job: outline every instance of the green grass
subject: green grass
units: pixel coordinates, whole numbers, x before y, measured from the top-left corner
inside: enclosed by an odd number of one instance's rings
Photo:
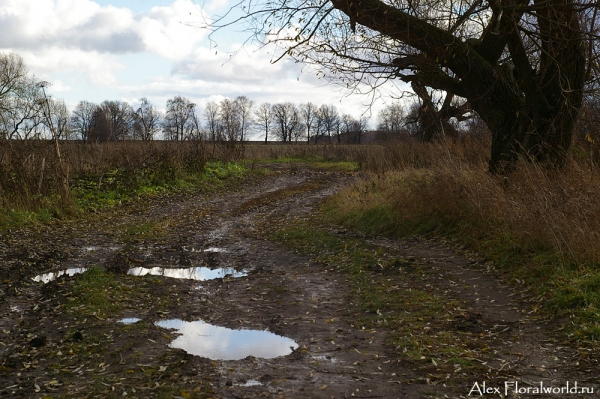
[[[98,317],[106,317],[119,311],[124,300],[130,296],[132,289],[128,284],[118,279],[111,273],[105,271],[99,267],[95,266],[90,268],[85,272],[78,276],[72,288],[72,299],[68,304],[67,308],[73,310],[85,315],[95,315]]]
[[[158,170],[141,169],[130,171],[119,169],[107,173],[100,178],[88,176],[77,179],[71,190],[74,203],[78,209],[85,211],[90,210],[94,211],[104,208],[110,208],[128,201],[142,197],[172,192],[182,192],[209,191],[221,188],[239,181],[247,175],[250,171],[241,163],[213,161],[206,163],[201,171],[195,169],[188,171],[169,168]]]
[[[140,223],[132,224],[125,226],[121,233],[121,237],[124,242],[128,244],[136,240],[156,240],[166,235],[166,227],[168,226],[168,222],[145,221]]]
[[[270,163],[281,164],[304,164],[316,169],[327,170],[339,172],[354,172],[360,170],[359,162],[343,161],[332,158],[327,158],[322,156],[304,155],[299,155],[293,156],[287,155],[274,158],[270,158],[254,160],[252,162],[260,164]]]
[[[76,218],[91,213],[102,212],[129,202],[162,194],[208,192],[233,187],[249,175],[265,175],[263,170],[250,170],[241,163],[213,161],[205,163],[203,170],[176,170],[169,168],[154,170],[141,168],[136,170],[115,169],[100,176],[82,176],[71,178],[70,197],[67,203],[57,195],[46,197],[40,196],[31,200],[37,205],[32,209],[4,209],[0,214],[0,230],[46,224],[65,218]]]

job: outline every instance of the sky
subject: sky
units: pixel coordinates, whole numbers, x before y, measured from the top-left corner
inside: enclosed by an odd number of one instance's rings
[[[105,100],[121,100],[136,105],[143,96],[160,109],[164,109],[167,100],[177,95],[185,96],[197,104],[201,113],[206,102],[245,95],[257,104],[265,102],[275,103],[288,101],[296,103],[334,104],[341,114],[346,113],[359,117],[367,111],[371,98],[363,95],[348,95],[335,86],[318,79],[311,69],[286,59],[275,64],[271,63],[273,48],[258,49],[250,45],[240,46],[246,37],[234,29],[222,32],[217,37],[217,48],[208,38],[208,31],[199,28],[203,21],[226,11],[230,6],[229,0],[0,0],[0,26],[4,26],[0,39],[0,51],[21,54],[30,72],[39,79],[52,83],[48,91],[54,98],[63,99],[71,110],[82,100],[100,103]],[[377,102],[371,111],[375,115],[383,104]]]

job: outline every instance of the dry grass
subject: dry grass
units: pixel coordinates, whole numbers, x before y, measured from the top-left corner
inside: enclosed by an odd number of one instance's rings
[[[183,171],[202,171],[209,153],[202,143],[187,142],[183,144],[166,142],[117,142],[97,144],[88,144],[80,142],[61,143],[60,149],[71,186],[76,186],[83,181],[100,186],[104,177],[117,172],[130,178],[137,173],[174,178]],[[0,143],[0,207],[4,209],[31,210],[47,206],[64,206],[67,200],[62,189],[62,171],[52,141],[32,140],[30,141],[7,141]]]
[[[349,209],[348,214],[363,212],[374,207],[386,208],[395,215],[397,228],[424,223],[423,229],[457,230],[463,227],[474,232],[481,238],[487,235],[511,237],[515,245],[523,250],[540,247],[549,248],[566,259],[592,261],[600,260],[600,196],[600,173],[590,170],[589,164],[572,160],[563,171],[548,170],[538,165],[521,162],[517,171],[508,176],[493,176],[487,172],[484,143],[468,144],[403,145],[399,148],[393,148],[370,161],[377,176],[347,190],[336,198],[340,209]],[[396,169],[383,168],[379,165],[397,165]]]
[[[600,210],[600,172],[590,167],[589,158],[572,156],[565,170],[549,170],[539,165],[521,162],[517,170],[509,176],[494,176],[488,173],[485,156],[487,148],[484,143],[442,144],[424,146],[403,144],[403,148],[390,148],[370,163],[376,166],[371,177],[335,196],[327,208],[336,220],[363,231],[396,236],[422,234],[443,235],[454,239],[479,253],[519,280],[527,280],[535,294],[548,296],[547,306],[560,313],[575,314],[587,338],[600,339]],[[378,165],[398,165],[395,169],[383,169]],[[579,152],[576,146],[572,154]]]
[[[366,145],[306,144],[306,142],[290,143],[269,142],[267,145],[254,143],[245,145],[243,155],[245,159],[250,160],[313,160],[317,159],[354,162],[364,162],[372,151],[382,147],[381,145]]]

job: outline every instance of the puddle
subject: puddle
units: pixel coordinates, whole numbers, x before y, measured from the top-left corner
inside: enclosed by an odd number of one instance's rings
[[[84,248],[85,253],[86,252],[96,252],[105,249],[105,247],[97,246],[88,246]],[[115,251],[120,249],[120,247],[116,246],[111,246],[107,248],[111,251]]]
[[[168,277],[180,279],[188,279],[200,281],[212,280],[213,279],[222,278],[226,276],[237,277],[242,277],[247,276],[247,271],[237,271],[233,268],[224,268],[210,269],[206,267],[178,268],[162,268],[158,267],[150,268],[137,267],[129,269],[128,274],[136,276],[143,276],[148,274]]]
[[[187,252],[200,253],[200,252],[211,253],[224,253],[228,252],[228,250],[224,248],[216,247],[202,248],[198,248],[186,246],[183,246],[182,249]]]
[[[61,276],[65,275],[72,276],[78,274],[84,273],[88,268],[72,268],[70,269],[64,270],[56,272],[47,273],[34,277],[33,280],[37,282],[49,283],[49,282],[54,280]]]
[[[215,360],[239,360],[251,355],[260,358],[272,358],[289,355],[299,345],[292,340],[267,331],[251,330],[233,330],[228,328],[216,326],[200,321],[188,322],[176,319],[155,322],[157,326],[168,329],[176,329],[181,335],[171,342],[170,347],[182,349],[191,354],[205,357]]]
[[[244,387],[261,386],[262,386],[262,383],[256,380],[250,379],[245,382],[246,383],[240,384],[239,385],[239,386]]]
[[[205,249],[204,248],[203,252],[222,253],[224,253],[228,251],[224,248],[214,247],[210,247]]]
[[[337,359],[333,358],[330,356],[316,355],[318,356],[312,356],[310,357],[316,361],[324,361],[333,363],[337,363]]]
[[[136,318],[124,318],[120,320],[119,321],[119,322],[127,325],[132,324],[134,324],[140,321],[142,319]]]

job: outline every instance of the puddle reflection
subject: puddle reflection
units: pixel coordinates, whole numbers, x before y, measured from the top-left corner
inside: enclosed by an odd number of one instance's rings
[[[140,321],[142,319],[136,318],[124,318],[120,320],[119,321],[119,322],[127,325],[132,324],[134,324]]]
[[[215,360],[239,360],[251,355],[260,358],[272,358],[289,355],[299,345],[292,340],[267,331],[251,330],[234,330],[227,328],[213,325],[200,321],[188,322],[176,319],[155,322],[157,326],[168,329],[176,329],[181,335],[171,342],[170,347],[182,349],[191,354],[205,357]]]
[[[262,386],[262,383],[256,380],[250,379],[245,382],[246,383],[240,384],[238,385],[244,387]]]
[[[312,356],[310,357],[316,361],[325,361],[333,363],[337,363],[337,359],[330,357],[332,356],[326,356],[318,355],[316,356]]]
[[[143,276],[148,274],[168,277],[180,279],[188,279],[202,281],[210,280],[220,278],[227,276],[236,277],[240,277],[247,276],[247,271],[237,271],[233,268],[224,268],[210,269],[206,267],[178,268],[162,268],[158,267],[150,268],[137,267],[129,269],[128,274],[136,276]]]
[[[54,280],[61,276],[65,275],[72,276],[78,274],[84,273],[88,268],[72,268],[70,269],[64,270],[56,272],[47,273],[33,277],[33,280],[37,282],[49,283],[49,282]]]
[[[214,253],[224,253],[228,252],[228,250],[224,248],[217,247],[199,248],[191,247],[187,246],[183,246],[182,249],[187,252],[192,252],[199,253],[197,252]]]
[[[223,248],[215,247],[210,247],[205,249],[204,248],[203,252],[222,253],[228,252],[227,251],[227,250]]]

